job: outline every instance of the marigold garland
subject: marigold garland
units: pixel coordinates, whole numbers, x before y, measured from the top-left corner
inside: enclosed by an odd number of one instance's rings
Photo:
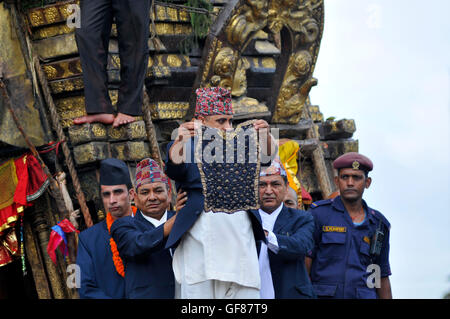
[[[113,256],[113,261],[117,272],[118,272],[123,278],[125,274],[123,262],[119,254],[117,247],[117,245],[112,237],[110,239],[110,243],[111,249]],[[108,211],[106,218],[107,227],[109,234],[110,232],[111,226],[114,221],[110,213]]]

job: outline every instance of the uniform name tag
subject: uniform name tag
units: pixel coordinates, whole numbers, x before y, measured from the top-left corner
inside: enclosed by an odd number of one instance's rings
[[[342,233],[346,232],[346,227],[330,226],[323,226],[323,232],[338,232]]]

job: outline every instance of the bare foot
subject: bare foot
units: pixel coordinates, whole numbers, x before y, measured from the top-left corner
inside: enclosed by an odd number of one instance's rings
[[[122,113],[118,113],[113,123],[113,127],[117,127],[121,125],[127,124],[136,121],[135,117],[133,116]]]
[[[73,123],[77,125],[86,123],[90,123],[97,122],[105,124],[110,124],[114,122],[114,116],[113,114],[105,113],[100,113],[98,114],[93,114],[80,117],[73,120]]]

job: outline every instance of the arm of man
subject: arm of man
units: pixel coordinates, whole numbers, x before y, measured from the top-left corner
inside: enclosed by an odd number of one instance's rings
[[[193,120],[190,122],[186,122],[180,125],[177,132],[177,135],[174,141],[170,146],[167,153],[168,155],[168,162],[175,164],[182,164],[185,160],[184,148],[184,144],[189,142],[190,138],[195,135],[194,124]]]
[[[277,142],[270,132],[270,127],[268,123],[264,120],[256,120],[254,123],[254,127],[258,132],[260,142],[262,147],[262,154],[270,157],[275,156],[278,152]]]
[[[124,217],[117,220],[111,225],[111,235],[114,239],[117,245],[120,255],[125,258],[132,258],[138,256],[155,252],[164,249],[165,229],[165,224],[175,217],[173,217],[163,224],[153,229],[144,232],[136,228],[131,217]]]
[[[312,262],[312,258],[306,256],[305,259],[305,265],[308,275],[309,277],[310,275]]]
[[[274,233],[275,236],[278,243],[278,249],[271,248],[270,239],[270,232],[268,238],[269,241],[268,248],[282,257],[288,259],[296,259],[305,256],[312,249],[313,245],[313,240],[314,222],[312,217],[309,213],[299,217],[292,233],[284,233],[280,234]]]
[[[378,297],[381,299],[392,299],[392,294],[390,281],[389,277],[382,277],[381,280],[380,284],[380,288],[378,288],[376,289]]]
[[[91,256],[88,249],[84,243],[83,236],[79,236],[78,246],[77,253],[77,258],[76,260],[77,264],[80,268],[80,288],[78,289],[79,295],[81,299],[111,299],[111,297],[105,294],[98,286],[95,274],[94,264]]]

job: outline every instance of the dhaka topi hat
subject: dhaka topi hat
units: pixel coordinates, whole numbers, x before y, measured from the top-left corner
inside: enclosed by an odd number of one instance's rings
[[[363,155],[356,152],[350,152],[342,155],[337,158],[333,163],[333,167],[336,169],[348,168],[352,168],[356,170],[362,170],[366,172],[372,171],[373,167],[372,161],[367,157]]]
[[[260,175],[261,176],[278,175],[283,176],[287,176],[286,170],[284,168],[279,158],[277,157],[275,158],[274,158],[269,166],[265,168],[261,168]]]
[[[210,87],[208,88],[200,88],[196,90],[197,99],[196,100],[196,107],[194,117],[196,118],[201,115],[203,116],[220,115],[233,115],[232,102],[231,95],[230,91],[224,88],[220,87]]]
[[[160,167],[156,161],[150,158],[146,158],[139,162],[136,167],[136,189],[145,184],[160,182],[165,183],[169,188],[169,183],[168,178]]]
[[[101,161],[100,164],[100,185],[122,185],[124,184],[131,189],[132,185],[131,180],[128,168],[126,164],[121,160],[114,158],[108,158]]]

